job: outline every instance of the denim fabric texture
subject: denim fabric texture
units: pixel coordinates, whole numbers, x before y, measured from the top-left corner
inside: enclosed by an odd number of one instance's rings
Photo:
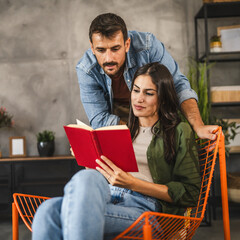
[[[82,170],[74,175],[73,177],[65,187],[64,192],[64,196],[50,199],[41,204],[35,215],[32,227],[33,231],[32,240],[55,240],[59,239],[70,240],[90,240],[111,239],[120,233],[133,223],[144,211],[161,211],[161,207],[156,199],[151,197],[146,196],[128,189],[116,187],[109,185],[105,178],[97,170]]]
[[[90,48],[88,49],[78,63],[76,67],[80,89],[81,100],[91,125],[94,128],[111,125],[116,125],[119,121],[119,117],[112,114],[113,102],[112,87],[111,89],[112,82],[111,78],[107,75],[105,73],[98,63]],[[191,88],[187,79],[180,71],[178,65],[165,48],[162,42],[161,42],[153,35],[154,34],[134,31],[129,31],[128,34],[131,40],[130,50],[126,55],[126,62],[124,72],[124,79],[130,91],[134,74],[139,67],[151,62],[158,62],[166,66],[173,76],[175,86],[179,99],[180,104],[184,101],[191,98],[197,99],[197,94]]]

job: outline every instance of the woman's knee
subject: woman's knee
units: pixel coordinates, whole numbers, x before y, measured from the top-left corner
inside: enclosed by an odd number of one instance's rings
[[[101,196],[108,201],[110,194],[108,183],[104,176],[96,170],[89,169],[87,170],[82,170],[75,174],[72,178],[67,184],[64,189],[64,199],[73,199],[82,198],[83,195],[87,198],[89,198],[98,195],[96,196]]]
[[[92,185],[97,184],[104,185],[108,185],[108,184],[104,176],[96,170],[90,169],[86,169],[88,170],[82,170],[76,173],[73,177],[71,181],[72,182],[76,182],[76,184],[86,184],[89,188]]]

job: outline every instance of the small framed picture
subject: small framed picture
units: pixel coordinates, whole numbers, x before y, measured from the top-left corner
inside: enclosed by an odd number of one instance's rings
[[[10,155],[10,157],[26,157],[26,143],[24,135],[23,137],[9,137]]]
[[[235,25],[231,26],[227,26],[219,27],[217,28],[218,36],[221,36],[222,47],[222,51],[225,52],[236,52],[240,51],[240,25]]]

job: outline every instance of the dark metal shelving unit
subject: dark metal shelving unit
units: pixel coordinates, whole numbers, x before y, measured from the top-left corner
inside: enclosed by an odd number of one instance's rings
[[[240,17],[240,1],[236,2],[232,2],[214,3],[207,3],[203,4],[203,5],[195,17],[195,33],[196,55],[196,60],[198,61],[202,61],[206,60],[219,62],[220,61],[240,61],[240,52],[228,52],[214,53],[210,53],[209,48],[208,24],[208,20],[214,18]],[[205,36],[205,53],[204,55],[200,57],[199,54],[198,33],[198,20],[202,20],[200,19],[204,20]]]
[[[217,103],[211,103],[211,106],[214,107],[231,107],[240,106],[240,102],[219,102]]]
[[[228,52],[212,53],[210,52],[206,55],[205,53],[203,56],[199,57],[198,61],[201,62],[207,61],[206,60],[208,55],[208,62],[236,62],[240,61],[240,53],[239,51],[237,52]]]
[[[235,2],[208,3],[203,4],[199,11],[195,16],[194,21],[195,25],[195,29],[196,61],[199,62],[206,62],[207,64],[210,62],[222,63],[223,62],[240,62],[240,52],[224,52],[214,53],[210,52],[209,45],[209,39],[208,28],[209,20],[213,19],[224,18],[236,17],[236,18],[240,17],[240,1]],[[212,213],[213,211],[213,219],[216,219],[216,207],[215,203],[216,197],[215,195],[214,184],[212,186],[212,196],[209,200],[209,205],[207,213],[208,217],[206,217],[205,221],[206,225],[211,225],[211,221]],[[204,54],[200,57],[199,50],[199,44],[198,25],[199,21],[203,21],[204,25],[204,30],[205,34],[204,39]],[[240,107],[240,102],[221,102],[219,103],[211,103],[211,107],[217,108],[226,107]],[[207,70],[207,76],[209,80],[209,70]],[[208,87],[208,95],[210,92],[210,84]],[[209,95],[209,100],[211,96]],[[214,183],[214,178],[212,182]]]
[[[218,18],[235,17],[239,17],[240,9],[240,1],[236,1],[238,2],[230,2],[212,3],[206,3],[204,4],[196,15],[195,18],[199,19],[204,18],[205,18],[205,12],[207,9],[207,18]]]
[[[9,171],[2,176],[0,176],[0,190],[7,192],[6,196],[0,195],[0,215],[5,214],[9,215],[11,210],[12,196],[13,192],[30,193],[34,195],[44,195],[52,197],[55,196],[61,196],[63,193],[63,187],[76,172],[82,169],[82,167],[78,166],[76,162],[74,157],[70,156],[59,156],[47,157],[32,156],[28,157],[8,158],[0,158],[0,167],[5,166]],[[44,193],[40,192],[44,190]]]

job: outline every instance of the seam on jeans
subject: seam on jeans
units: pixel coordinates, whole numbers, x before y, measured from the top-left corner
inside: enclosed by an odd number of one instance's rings
[[[68,234],[69,236],[68,232],[69,220],[70,213],[71,215],[70,210],[72,208],[68,207],[71,205],[71,199],[73,186],[72,181],[70,181],[68,187],[67,202],[67,211],[66,211],[67,213],[65,223],[66,223],[65,226],[65,233],[67,234],[64,234],[64,239],[68,240],[66,239],[68,239]]]
[[[106,196],[105,201],[107,203],[111,201],[111,193],[109,185],[107,185],[108,189],[107,194],[104,196]]]
[[[135,217],[126,216],[122,216],[111,214],[105,214],[105,217],[109,217],[114,218],[128,220],[134,221],[142,214],[139,214],[139,216],[135,218]]]

